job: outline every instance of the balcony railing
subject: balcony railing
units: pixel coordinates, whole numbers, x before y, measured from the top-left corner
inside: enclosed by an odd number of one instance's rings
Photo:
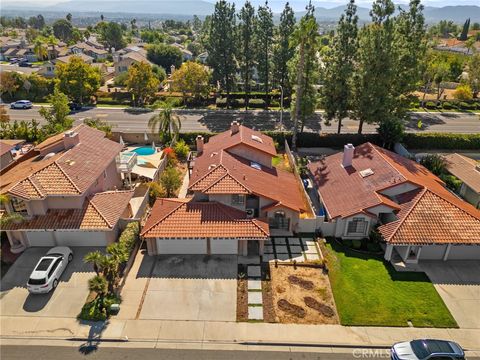
[[[117,164],[117,168],[119,172],[126,173],[131,172],[133,168],[137,163],[137,154],[133,152],[123,152],[117,156],[116,162]]]

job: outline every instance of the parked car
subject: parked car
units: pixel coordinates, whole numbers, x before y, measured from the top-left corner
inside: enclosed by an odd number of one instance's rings
[[[391,349],[391,359],[396,360],[425,360],[427,359],[432,360],[436,359],[437,360],[465,360],[465,355],[463,349],[456,343],[451,341],[427,339],[422,339],[418,340],[415,340],[408,342],[395,343]]]
[[[9,60],[10,64],[14,64],[18,62],[20,60],[17,58],[12,58]]]
[[[43,293],[47,293],[56,288],[59,280],[62,274],[65,270],[67,266],[73,259],[73,251],[68,247],[63,247],[55,247],[49,250],[46,255],[41,258],[33,270],[27,283],[27,288],[30,293],[34,294]]]
[[[32,108],[33,104],[28,100],[19,100],[10,104],[10,108],[13,109],[28,109]]]
[[[32,63],[31,63],[27,61],[22,61],[18,63],[18,66],[21,67],[32,67]]]
[[[71,102],[68,104],[71,111],[77,111],[82,109],[82,104],[74,102]]]

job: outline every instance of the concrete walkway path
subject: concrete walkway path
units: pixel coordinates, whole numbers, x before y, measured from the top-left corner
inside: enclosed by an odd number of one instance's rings
[[[360,327],[347,327],[339,325],[308,325],[206,321],[142,320],[118,320],[114,318],[106,323],[81,323],[71,318],[58,318],[10,316],[3,316],[0,320],[0,339],[17,339],[26,338],[30,339],[101,340],[127,340],[131,342],[188,342],[237,344],[241,343],[254,344],[262,343],[294,346],[303,344],[337,346],[390,346],[395,342],[408,340],[416,338],[434,338],[454,340],[467,350],[480,352],[480,329],[448,329],[414,328]]]

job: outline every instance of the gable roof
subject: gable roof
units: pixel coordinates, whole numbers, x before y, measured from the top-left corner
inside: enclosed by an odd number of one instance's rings
[[[9,152],[10,152],[10,150],[14,148],[14,146],[9,144],[2,141],[0,141],[0,156],[2,156]]]
[[[386,241],[399,244],[418,243],[479,243],[480,239],[476,234],[480,233],[480,211],[460,199],[446,188],[441,180],[421,165],[413,161],[369,143],[356,147],[351,167],[344,168],[341,166],[343,154],[339,153],[328,157],[322,161],[310,164],[308,167],[315,179],[320,195],[330,217],[345,217],[357,212],[366,211],[371,207],[382,204],[391,207],[396,214],[397,220],[380,226],[379,229]],[[417,188],[390,198],[381,192],[390,187],[407,183],[412,184]],[[366,177],[360,176],[359,172],[370,167],[374,173]]]
[[[447,166],[448,171],[463,182],[469,187],[478,193],[480,193],[480,162],[475,161],[475,160],[459,154],[455,153],[453,154],[449,154],[444,156]]]
[[[157,199],[151,213],[144,226],[141,235],[147,238],[204,238],[208,237],[221,238],[266,239],[269,237],[269,229],[268,225],[265,221],[257,219],[247,219],[245,212],[236,209],[217,202],[197,202],[186,199]]]
[[[9,186],[1,190],[7,191],[13,195],[29,200],[40,199],[53,195],[79,195],[85,192],[98,178],[122,149],[120,144],[105,138],[104,132],[82,124],[71,130],[78,133],[79,143],[69,150],[62,150],[51,157],[46,159],[39,156],[26,162],[19,164],[1,176],[8,180]],[[36,149],[43,149],[49,145],[63,141],[63,134],[59,134],[43,143],[39,144]]]
[[[109,230],[113,229],[122,215],[125,211],[133,194],[133,191],[109,191],[98,193],[85,201],[83,207],[78,209],[49,209],[45,215],[37,215],[20,223],[9,223],[4,230],[102,230]]]

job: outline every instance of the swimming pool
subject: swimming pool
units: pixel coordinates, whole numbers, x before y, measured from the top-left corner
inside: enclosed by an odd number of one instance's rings
[[[157,150],[151,147],[146,146],[144,147],[139,147],[132,150],[131,151],[136,153],[139,155],[153,155],[156,151]]]

